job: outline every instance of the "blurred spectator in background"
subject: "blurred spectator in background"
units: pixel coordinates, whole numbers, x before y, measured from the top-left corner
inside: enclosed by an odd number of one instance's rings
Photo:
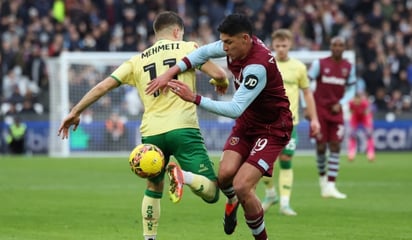
[[[113,112],[110,116],[105,122],[105,138],[106,142],[105,147],[106,145],[109,149],[106,150],[116,150],[127,149],[126,142],[127,138],[126,134],[125,123],[123,119],[121,118],[117,112]]]
[[[375,109],[380,112],[384,112],[388,111],[388,105],[389,97],[386,93],[386,92],[385,88],[381,87],[377,89],[375,96],[373,99],[373,104]]]
[[[28,99],[24,99],[23,104],[22,102],[22,107],[20,111],[21,114],[37,114],[36,110],[35,110],[33,102],[32,102]]]
[[[130,0],[36,0],[6,0],[0,2],[0,28],[1,40],[0,75],[4,76],[17,65],[22,71],[22,75],[39,88],[39,92],[47,94],[44,90],[48,88],[47,67],[44,62],[45,57],[58,57],[63,51],[141,51],[153,43],[154,33],[152,27],[154,16],[162,10],[176,11],[184,20],[186,37],[203,45],[212,42],[219,37],[216,26],[228,13],[239,12],[246,13],[255,23],[256,33],[265,43],[270,43],[270,35],[275,29],[288,28],[293,32],[295,45],[291,50],[300,51],[327,50],[330,37],[337,35],[343,37],[347,40],[348,49],[355,51],[357,58],[356,64],[360,75],[365,79],[367,92],[372,99],[381,97],[376,96],[379,88],[383,86],[387,89],[384,96],[391,97],[394,87],[387,88],[406,71],[408,81],[412,83],[412,5],[410,0],[355,0],[333,1],[315,0],[311,1],[237,0],[186,0],[164,1]],[[406,100],[412,97],[411,93],[402,93]],[[391,76],[385,74],[388,68]],[[408,114],[410,110],[400,113]]]
[[[21,122],[20,118],[16,116],[14,119],[13,123],[9,126],[8,130],[8,134],[6,139],[7,145],[8,143],[10,153],[13,154],[24,154],[25,152],[25,139],[27,128],[25,124]]]

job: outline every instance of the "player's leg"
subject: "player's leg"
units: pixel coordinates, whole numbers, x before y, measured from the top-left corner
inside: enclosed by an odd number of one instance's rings
[[[255,240],[267,240],[267,234],[265,225],[264,220],[264,212],[260,202],[255,193],[254,188],[262,176],[262,170],[259,169],[254,165],[249,164],[249,162],[245,162],[247,163],[242,164],[233,181],[233,185],[236,193],[243,208],[245,217],[246,223],[250,229]]]
[[[357,150],[357,136],[356,131],[358,124],[356,120],[352,118],[350,121],[350,135],[348,141],[348,159],[349,161],[353,161],[355,158]]]
[[[279,200],[279,198],[276,191],[273,177],[268,177],[264,176],[262,179],[262,181],[265,187],[265,196],[263,200],[262,201],[262,208],[263,208],[265,212],[273,205],[277,203]]]
[[[283,204],[280,204],[280,213],[286,215],[296,215],[296,212],[293,211],[289,204],[291,193],[293,181],[293,172],[291,159],[296,149],[298,139],[297,138],[296,128],[293,129],[291,138],[289,142],[283,150],[279,158],[280,162],[279,179],[279,187],[281,199],[283,195]],[[273,179],[270,177],[263,176],[262,180],[265,186],[265,197],[262,201],[262,206],[265,212],[270,208],[270,206],[275,204],[279,201],[279,197],[277,195]]]
[[[236,227],[237,223],[237,210],[239,206],[239,202],[233,185],[233,179],[235,175],[240,167],[242,163],[242,155],[235,151],[236,150],[226,149],[223,153],[219,164],[218,179],[219,187],[224,195],[226,196],[226,200],[224,218],[224,229],[225,233],[229,235],[233,233]]]
[[[364,125],[366,130],[367,138],[367,157],[369,161],[374,161],[375,157],[375,147],[373,133],[373,118],[372,114],[370,114],[366,117]]]
[[[160,201],[162,197],[163,181],[156,183],[152,182],[148,179],[147,188],[145,191],[144,196],[142,202],[141,211],[142,217],[143,231],[143,235],[145,240],[156,240],[159,220],[161,211]]]
[[[292,191],[293,183],[293,178],[292,159],[292,155],[282,154],[281,154],[279,158],[280,162],[279,179],[279,183],[280,203],[279,210],[280,214],[288,216],[295,216],[298,214],[291,208],[290,203],[290,199]]]
[[[141,209],[143,229],[143,235],[145,240],[156,240],[158,225],[160,217],[161,209],[160,201],[162,197],[162,195],[164,184],[165,169],[163,169],[161,173],[153,178],[147,179],[147,187],[144,193]],[[164,155],[165,159],[165,167],[170,160],[170,155],[164,148],[161,143],[163,135],[156,135],[158,136],[145,137],[141,138],[143,143],[149,143],[154,144],[159,147],[162,151]]]
[[[217,177],[214,170],[214,165],[209,157],[202,137],[199,129],[179,129],[166,134],[166,139],[168,143],[168,147],[172,149],[174,157],[178,160],[179,165],[172,163],[168,165],[168,173],[172,181],[179,182],[174,185],[182,184],[180,185],[186,184],[192,191],[192,192],[199,196],[205,201],[209,203],[214,203],[218,201],[219,197],[219,190],[217,186]],[[172,202],[177,202],[181,199],[181,194],[171,191]]]
[[[224,195],[226,196],[226,200],[224,218],[224,230],[226,234],[232,234],[236,228],[237,222],[237,211],[239,204],[239,202],[233,186],[233,180],[236,174],[243,162],[242,160],[247,158],[250,152],[250,147],[249,147],[252,143],[249,138],[245,136],[246,131],[237,125],[232,129],[231,134],[226,141],[219,165],[218,178],[219,187]]]
[[[280,213],[284,215],[291,216],[296,216],[297,214],[290,206],[290,199],[292,191],[293,183],[293,178],[292,157],[294,156],[298,140],[296,129],[294,128],[292,132],[291,138],[289,142],[282,151],[279,157],[280,162],[279,163],[280,167],[279,174],[279,182],[280,204]]]
[[[319,177],[319,182],[321,193],[322,196],[327,184],[326,165],[327,167],[326,154],[327,146],[326,142],[328,130],[328,126],[329,126],[326,121],[322,118],[319,118],[321,128],[320,133],[316,138],[316,161],[317,169]]]
[[[340,158],[341,142],[343,138],[344,128],[343,124],[338,123],[336,124],[330,123],[330,132],[328,133],[329,147],[330,152],[328,159],[328,167],[327,174],[328,178],[327,185],[323,193],[323,197],[330,197],[340,199],[345,199],[347,196],[336,189],[336,180],[339,172],[340,162]]]
[[[267,234],[264,219],[264,212],[259,200],[256,195],[255,186],[263,175],[268,176],[272,176],[274,162],[289,140],[290,139],[285,139],[285,141],[275,137],[273,137],[278,135],[274,133],[273,135],[267,136],[260,136],[257,138],[255,143],[252,143],[253,149],[251,150],[254,154],[248,156],[245,163],[242,164],[235,176],[233,182],[233,186],[244,211],[246,223],[250,229],[255,240],[267,240]]]

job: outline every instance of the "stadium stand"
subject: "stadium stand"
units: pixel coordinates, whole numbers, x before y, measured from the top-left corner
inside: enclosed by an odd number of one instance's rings
[[[255,24],[255,34],[269,44],[272,30],[282,27],[291,29],[295,39],[294,51],[305,50],[313,51],[327,50],[329,38],[339,34],[347,39],[348,49],[356,51],[356,67],[360,85],[368,94],[375,107],[377,119],[384,119],[388,112],[393,113],[397,119],[412,119],[411,89],[412,79],[412,0],[341,0],[337,1],[309,0],[163,0],[151,1],[145,0],[6,0],[0,2],[0,32],[1,36],[0,63],[0,116],[2,123],[7,116],[22,115],[22,119],[46,119],[49,111],[49,81],[56,81],[49,78],[46,59],[57,56],[66,51],[93,51],[102,52],[139,51],[154,43],[152,25],[155,14],[164,10],[176,11],[185,19],[185,40],[192,40],[202,45],[218,39],[216,28],[221,19],[228,13],[241,12],[248,14]],[[75,83],[81,90],[92,83],[80,82]]]

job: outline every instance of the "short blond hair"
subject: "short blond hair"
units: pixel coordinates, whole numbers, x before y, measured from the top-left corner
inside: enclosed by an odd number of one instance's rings
[[[292,40],[292,32],[290,30],[286,29],[277,29],[279,30],[275,30],[271,35],[272,40],[274,39],[278,39],[285,40],[283,39]]]

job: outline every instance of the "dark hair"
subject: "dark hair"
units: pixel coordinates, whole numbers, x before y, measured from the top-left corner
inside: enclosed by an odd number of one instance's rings
[[[177,25],[180,29],[184,29],[184,24],[182,19],[179,15],[174,12],[169,11],[165,11],[158,14],[153,23],[153,29],[155,32],[155,33],[164,29],[170,26]]]
[[[229,34],[227,35],[231,36],[235,35],[239,33],[245,32],[252,36],[253,32],[253,29],[252,24],[248,17],[245,15],[237,13],[229,15],[220,23],[220,24],[217,29],[220,33]]]

